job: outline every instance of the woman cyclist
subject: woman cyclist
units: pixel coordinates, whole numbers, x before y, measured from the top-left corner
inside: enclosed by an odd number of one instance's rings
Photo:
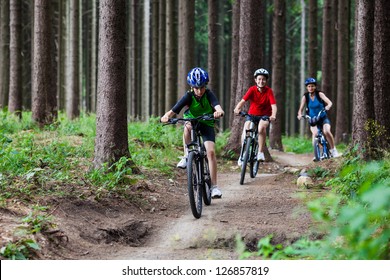
[[[332,107],[332,103],[328,97],[322,92],[316,90],[317,80],[311,77],[305,80],[305,85],[308,91],[303,95],[297,115],[297,119],[301,120],[302,116],[302,111],[305,105],[308,110],[307,114],[311,117],[317,116],[321,110],[325,109],[327,112]],[[331,132],[331,128],[330,121],[328,117],[326,112],[324,112],[319,121],[318,124],[323,126],[323,132],[329,144],[332,157],[338,157],[339,155],[334,143],[334,138]],[[313,144],[316,134],[317,136],[317,126],[309,126],[313,136]]]
[[[276,120],[277,107],[273,92],[271,88],[267,86],[267,81],[269,77],[269,72],[265,69],[261,68],[254,71],[254,77],[255,85],[251,86],[243,97],[241,101],[237,104],[234,110],[234,114],[238,114],[246,101],[250,101],[250,105],[248,113],[251,115],[260,116],[269,116],[271,121]],[[259,148],[257,156],[257,161],[264,161],[265,159],[263,150],[265,145],[266,139],[266,130],[270,122],[264,120],[260,120],[258,126],[258,138]],[[242,141],[245,136],[246,129],[249,129],[250,121],[248,117],[245,123],[242,137]],[[240,166],[242,165],[242,160],[240,157],[237,164]]]
[[[206,87],[209,81],[209,77],[207,72],[201,68],[195,67],[187,74],[187,82],[191,88],[172,108],[161,117],[161,122],[166,122],[176,114],[179,114],[184,107],[188,107],[183,114],[185,118],[192,118],[208,114],[213,114],[215,119],[223,116],[224,112],[213,92]],[[200,122],[202,136],[207,153],[209,164],[212,188],[211,187],[212,193],[211,194],[212,198],[221,198],[222,194],[217,185],[217,162],[215,150],[215,138],[214,121],[202,121]],[[187,146],[191,141],[191,123],[187,122],[184,126],[183,140],[184,152],[184,156],[181,161],[176,166],[183,169],[186,168],[188,152]]]

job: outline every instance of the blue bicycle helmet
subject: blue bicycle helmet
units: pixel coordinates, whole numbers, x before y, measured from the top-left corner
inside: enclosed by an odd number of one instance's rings
[[[188,74],[187,77],[187,83],[192,87],[203,87],[208,84],[209,80],[208,72],[198,67],[194,67]]]
[[[314,84],[315,86],[317,82],[315,78],[309,77],[311,78],[307,78],[305,81],[305,86],[309,85],[310,84]]]
[[[266,77],[267,80],[269,77],[269,73],[266,69],[262,68],[258,69],[254,72],[254,77],[255,79],[258,75],[262,75]]]

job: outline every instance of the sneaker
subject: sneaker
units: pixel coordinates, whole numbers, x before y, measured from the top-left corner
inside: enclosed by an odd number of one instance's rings
[[[222,197],[222,193],[221,192],[217,186],[213,186],[211,189],[211,196],[214,200],[216,198],[220,198]]]
[[[242,166],[242,161],[240,157],[237,162],[238,166],[242,167],[240,166]]]
[[[186,169],[187,161],[187,157],[182,157],[182,158],[178,164],[177,163],[177,168]]]
[[[339,157],[339,156],[338,152],[336,148],[330,150],[332,157]]]
[[[257,156],[257,160],[260,161],[265,161],[265,157],[263,152],[258,152]]]

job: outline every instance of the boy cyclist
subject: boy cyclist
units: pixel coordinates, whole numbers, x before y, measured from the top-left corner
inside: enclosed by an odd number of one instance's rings
[[[187,91],[185,95],[174,105],[172,109],[165,113],[163,117],[161,117],[161,122],[167,122],[169,118],[173,117],[175,114],[179,114],[181,110],[185,107],[187,108],[183,115],[185,117],[192,118],[207,114],[213,114],[215,118],[223,117],[224,112],[213,92],[206,87],[209,81],[208,73],[204,70],[198,67],[195,67],[187,74],[187,83],[191,86],[191,90]],[[207,121],[200,123],[201,131],[209,162],[212,188],[211,187],[212,193],[211,194],[212,198],[221,198],[222,194],[217,185],[217,162],[215,150],[215,138],[214,121]],[[186,168],[188,152],[187,146],[191,141],[191,123],[187,122],[184,126],[183,140],[184,152],[184,157],[176,166],[183,169]]]
[[[234,114],[239,114],[246,101],[249,101],[250,103],[248,114],[260,117],[259,118],[260,120],[258,124],[258,137],[259,148],[257,156],[257,161],[264,161],[265,159],[263,150],[265,145],[266,139],[266,130],[270,122],[276,120],[277,107],[273,92],[271,88],[266,85],[269,77],[269,73],[266,69],[260,68],[255,71],[254,76],[255,85],[251,86],[247,91],[240,102],[236,106],[234,110]],[[248,116],[244,125],[243,134],[241,140],[243,141],[245,134],[246,129],[249,129],[250,122]],[[270,116],[270,121],[267,121],[260,119],[261,116]],[[240,157],[238,160],[238,165],[241,166],[242,164],[242,160]]]

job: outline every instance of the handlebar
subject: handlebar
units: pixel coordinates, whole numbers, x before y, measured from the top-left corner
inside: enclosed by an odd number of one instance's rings
[[[200,116],[193,118],[172,118],[168,119],[168,122],[163,125],[165,125],[174,124],[182,122],[191,122],[195,121],[199,122],[201,120],[209,121],[214,120],[216,120],[212,114],[208,114]]]
[[[258,117],[260,119],[266,121],[270,121],[270,117],[268,116],[259,116],[248,114],[248,113],[244,111],[240,111],[239,114],[239,115],[243,117],[250,116],[252,118]]]
[[[326,109],[324,108],[316,115],[318,116],[313,117],[314,119],[315,117],[319,118],[322,113],[326,112]],[[310,120],[312,117],[308,116],[309,115],[302,115],[302,118],[305,118]]]

